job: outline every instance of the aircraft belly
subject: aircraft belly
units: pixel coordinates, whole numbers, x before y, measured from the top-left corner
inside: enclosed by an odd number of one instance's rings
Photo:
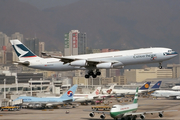
[[[74,70],[78,69],[76,67],[68,65],[69,64],[64,64],[60,62],[61,63],[54,63],[50,64],[52,63],[37,65],[30,65],[29,67],[37,69],[40,69],[54,71],[63,71]]]

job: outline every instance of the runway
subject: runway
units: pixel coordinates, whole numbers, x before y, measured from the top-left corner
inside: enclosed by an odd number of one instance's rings
[[[74,120],[97,120],[101,119],[98,117],[102,114],[94,114],[96,115],[92,118],[89,117],[89,112],[82,111],[84,110],[91,109],[91,107],[92,105],[85,106],[81,106],[74,108],[70,108],[50,109],[41,110],[35,109],[22,109],[19,111],[0,111],[0,119],[3,120],[65,120],[69,119]],[[139,98],[138,104],[139,102],[139,108],[137,112],[153,111],[166,110],[179,110],[180,108],[180,100],[170,100],[164,99],[154,100],[151,98]],[[157,113],[152,115],[147,113],[145,119],[148,120],[180,120],[180,111],[177,111],[173,112],[165,112],[163,118],[159,118]],[[122,103],[118,103],[116,100],[112,100],[112,103],[108,106],[112,106],[114,104],[120,104]],[[109,116],[106,116],[106,120],[111,120],[113,119]],[[69,111],[69,114],[66,114],[66,111]],[[140,120],[138,117],[137,120]]]

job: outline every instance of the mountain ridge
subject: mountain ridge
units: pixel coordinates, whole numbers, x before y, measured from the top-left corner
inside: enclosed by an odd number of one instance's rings
[[[179,35],[180,27],[180,16],[178,11],[180,11],[179,4],[180,6],[180,1],[175,1],[171,2],[167,0],[151,1],[143,1],[139,0],[135,1],[131,0],[119,0],[121,1],[113,0],[112,1],[106,0],[96,0],[98,1],[86,0],[87,1],[82,0],[63,6],[58,6],[42,10],[39,9],[25,2],[23,2],[16,0],[11,1],[0,1],[0,15],[1,13],[0,21],[1,25],[0,27],[0,31],[8,35],[10,35],[16,32],[19,32],[24,35],[25,38],[31,38],[35,36],[46,43],[46,50],[59,50],[63,51],[64,45],[64,34],[69,32],[70,30],[75,29],[79,30],[81,32],[86,32],[88,39],[88,47],[95,48],[128,49],[138,48],[145,47],[168,47],[173,49],[178,52],[180,52],[179,46],[180,42],[180,33]]]

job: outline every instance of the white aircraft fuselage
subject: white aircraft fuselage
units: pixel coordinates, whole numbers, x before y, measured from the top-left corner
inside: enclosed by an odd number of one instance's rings
[[[53,71],[67,71],[71,70],[84,69],[88,70],[88,74],[85,75],[85,78],[89,78],[91,75],[94,79],[95,78],[102,73],[98,70],[101,69],[118,69],[122,68],[127,65],[143,64],[150,63],[159,63],[159,67],[162,68],[161,63],[166,60],[173,58],[173,57],[177,56],[177,52],[173,51],[171,50],[173,49],[159,47],[151,48],[144,48],[131,50],[127,50],[112,52],[101,53],[91,54],[78,55],[70,56],[62,56],[64,57],[56,56],[51,56],[51,58],[42,58],[37,56],[22,43],[19,40],[15,39],[16,40],[10,40],[11,43],[20,61],[17,61],[18,64],[24,65],[31,68],[46,70]],[[45,53],[42,54],[46,55]]]
[[[157,97],[164,97],[168,98],[171,97],[178,98],[179,100],[180,95],[180,91],[166,90],[156,90],[155,92],[151,94],[152,96]]]
[[[177,54],[177,53],[168,48],[141,48],[143,49],[127,50],[115,52],[100,53],[92,54],[79,55],[71,56],[65,56],[66,58],[83,60],[92,61],[97,61],[101,62],[102,61],[107,63],[103,65],[105,66],[103,67],[112,68],[122,68],[123,66],[130,65],[140,64],[151,63],[160,63],[166,60],[168,60],[178,55]],[[33,57],[29,59],[28,58],[29,65],[28,67],[39,69],[55,71],[64,71],[80,69],[98,69],[98,68],[97,66],[73,66],[69,63],[63,64],[65,63],[60,61],[62,60],[55,58],[44,58],[36,57],[38,58]],[[116,61],[113,63],[112,65],[112,61]],[[99,69],[101,69],[101,67],[100,65]]]

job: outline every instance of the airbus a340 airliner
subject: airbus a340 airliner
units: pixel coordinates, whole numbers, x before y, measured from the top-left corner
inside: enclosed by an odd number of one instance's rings
[[[158,47],[152,48],[144,48],[131,50],[127,50],[112,52],[101,53],[91,54],[78,55],[70,56],[61,56],[63,57],[57,56],[51,56],[51,58],[43,58],[39,57],[36,55],[17,39],[13,40],[10,40],[11,43],[20,61],[17,61],[16,63],[29,67],[37,69],[40,69],[54,71],[64,71],[81,69],[88,70],[87,75],[86,73],[85,78],[89,78],[91,76],[95,79],[97,75],[101,75],[101,73],[98,69],[118,69],[122,68],[127,65],[143,64],[150,63],[159,63],[159,67],[161,70],[162,66],[161,63],[166,60],[168,60],[176,56],[177,56],[178,53],[169,48]]]

